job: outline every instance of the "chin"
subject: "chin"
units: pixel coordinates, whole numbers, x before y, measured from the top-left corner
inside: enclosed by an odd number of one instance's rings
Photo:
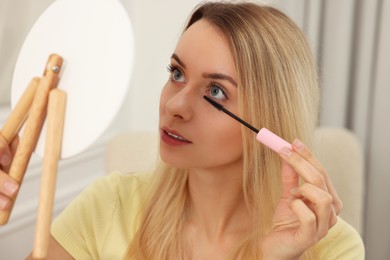
[[[165,157],[161,152],[160,155],[160,159],[166,164],[173,167],[183,169],[192,168],[193,166],[193,162],[189,162],[186,160],[180,160],[176,157],[178,156],[169,156],[165,155]]]

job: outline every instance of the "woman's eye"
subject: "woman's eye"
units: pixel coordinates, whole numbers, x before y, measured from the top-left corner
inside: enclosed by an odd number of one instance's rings
[[[176,68],[178,67],[168,66],[168,71],[170,72],[171,76],[170,75],[171,79],[172,80],[178,82],[185,82],[185,79],[183,74],[180,69]]]
[[[227,99],[227,97],[225,93],[221,87],[217,85],[213,84],[210,86],[209,93],[209,94],[212,98],[220,100]]]
[[[177,81],[180,81],[182,77],[182,73],[178,70],[174,70],[173,74],[172,75],[173,79]]]

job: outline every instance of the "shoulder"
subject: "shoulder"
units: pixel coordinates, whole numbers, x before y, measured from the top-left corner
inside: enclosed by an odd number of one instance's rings
[[[328,235],[321,240],[317,245],[317,247],[320,251],[321,259],[354,259],[364,259],[365,253],[364,245],[360,235],[352,226],[339,217],[335,226],[330,229]]]
[[[99,197],[108,198],[115,200],[121,199],[124,197],[128,197],[128,195],[136,196],[141,195],[144,193],[149,183],[149,174],[143,173],[125,174],[118,172],[113,172],[106,176],[100,177],[89,186],[85,191],[85,193],[91,193],[95,196]]]
[[[102,187],[106,188],[108,192],[113,192],[117,191],[125,186],[125,187],[130,189],[134,188],[134,189],[143,184],[148,183],[149,174],[145,173],[141,173],[127,174],[119,172],[113,172],[109,174],[98,178],[86,189],[97,189]]]
[[[90,185],[69,205],[79,211],[84,212],[90,216],[90,217],[106,215],[110,215],[114,211],[123,211],[127,209],[133,209],[138,208],[140,202],[144,197],[149,182],[148,180],[150,175],[141,173],[137,174],[125,174],[118,172],[113,172],[108,175],[100,177],[97,179]],[[120,212],[123,214],[127,212]]]
[[[67,251],[77,258],[87,258],[100,259],[105,255],[114,251],[118,253],[124,251],[126,247],[127,239],[133,235],[137,221],[136,218],[149,183],[149,174],[124,174],[116,172],[104,176],[97,179],[91,184],[73,201],[68,206],[56,219],[53,223],[51,230],[53,236]]]
[[[98,178],[89,185],[83,191],[71,204],[81,205],[87,208],[93,208],[95,215],[99,210],[101,213],[113,211],[120,204],[127,202],[128,206],[134,205],[134,203],[142,197],[145,192],[148,182],[148,174],[125,174],[118,172],[114,172]]]
[[[107,207],[113,207],[117,210],[120,209],[124,215],[123,210],[130,210],[138,209],[144,198],[149,187],[150,181],[150,175],[146,173],[125,174],[117,172],[114,172],[96,181],[91,187],[91,189],[95,190],[96,196],[98,196],[102,199],[99,201],[105,201],[108,203]],[[106,201],[108,197],[110,201]]]

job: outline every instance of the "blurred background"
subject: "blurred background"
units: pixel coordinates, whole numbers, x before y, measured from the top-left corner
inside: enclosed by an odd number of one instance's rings
[[[389,166],[390,152],[386,150],[390,145],[390,4],[388,0],[297,0],[293,1],[283,0],[263,1],[278,7],[292,17],[308,36],[318,64],[322,97],[320,119],[320,125],[346,128],[355,133],[363,147],[365,163],[365,179],[364,183],[365,201],[363,217],[365,226],[361,232],[366,246],[366,259],[390,259],[390,191],[390,173]],[[78,156],[61,162],[55,204],[55,214],[61,211],[83,188],[97,177],[105,174],[104,156],[105,144],[110,137],[118,133],[131,130],[153,132],[157,132],[159,93],[168,76],[166,68],[187,17],[199,0],[169,0],[161,1],[121,0],[122,4],[128,12],[134,28],[136,49],[136,54],[131,84],[126,101],[109,131],[92,147]],[[0,127],[10,113],[10,90],[13,72],[19,51],[28,32],[41,13],[54,1],[50,0],[0,0]],[[22,259],[30,252],[32,245],[40,175],[41,158],[33,157],[10,222],[5,226],[0,228],[0,245],[1,259]]]

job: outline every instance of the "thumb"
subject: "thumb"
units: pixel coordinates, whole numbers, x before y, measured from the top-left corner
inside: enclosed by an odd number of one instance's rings
[[[2,135],[0,132],[0,166],[6,166],[10,163],[11,159],[11,152],[9,146],[9,145],[6,140]]]
[[[283,160],[282,163],[282,171],[281,175],[282,181],[282,198],[293,198],[293,197],[290,192],[291,189],[298,187],[299,183],[299,177],[297,173],[295,171],[287,162]]]

